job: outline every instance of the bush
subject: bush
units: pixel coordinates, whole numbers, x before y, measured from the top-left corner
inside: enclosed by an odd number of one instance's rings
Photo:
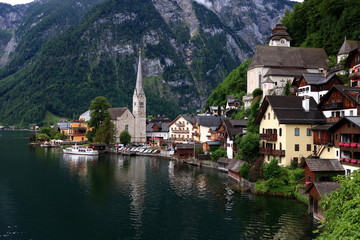
[[[211,160],[213,161],[217,161],[219,158],[227,156],[227,151],[224,149],[220,148],[215,151],[211,153]]]
[[[204,154],[204,152],[202,148],[198,147],[196,148],[195,149],[195,153],[196,155],[203,154]]]
[[[249,178],[249,173],[251,166],[249,163],[244,163],[241,167],[239,172],[241,176],[242,177],[248,180]]]
[[[281,166],[278,165],[278,161],[277,159],[273,159],[269,162],[271,163],[266,163],[263,168],[263,172],[265,180],[267,180],[271,178],[280,178],[280,177],[284,172],[284,171]]]
[[[253,90],[252,94],[254,98],[258,96],[262,96],[263,94],[263,90],[259,88],[257,88]]]

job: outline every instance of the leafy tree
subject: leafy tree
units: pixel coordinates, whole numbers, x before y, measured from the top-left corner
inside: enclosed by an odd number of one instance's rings
[[[125,146],[131,142],[131,136],[127,130],[125,130],[121,132],[120,137],[120,143],[124,144]]]
[[[265,163],[263,169],[263,173],[265,180],[267,180],[271,178],[280,178],[283,173],[284,172],[281,166],[278,165],[278,160],[274,158],[269,162],[271,163]]]
[[[249,179],[249,172],[251,168],[251,165],[250,164],[246,162],[246,163],[243,164],[240,169],[240,172],[239,172],[241,176],[242,177],[246,179]]]
[[[40,140],[49,140],[50,138],[47,134],[43,133],[39,133],[38,135],[37,133],[37,139]]]
[[[211,160],[213,161],[217,161],[219,158],[224,157],[228,154],[227,153],[226,149],[218,148],[220,149],[218,149],[215,151],[211,153]]]
[[[257,88],[253,90],[252,95],[254,98],[260,96],[264,95],[263,94],[263,90],[261,88]]]
[[[94,141],[94,142],[106,144],[114,143],[115,130],[115,126],[112,122],[111,120],[111,116],[108,114],[98,129],[95,134]]]
[[[324,199],[320,202],[324,210],[325,221],[320,227],[323,231],[317,239],[320,240],[355,239],[360,239],[360,231],[359,233],[360,223],[359,219],[360,213],[360,170],[353,172],[350,177],[346,176],[341,176],[337,177],[341,187],[337,190],[329,194],[327,198]]]
[[[111,104],[109,103],[105,97],[101,96],[97,97],[91,102],[89,109],[91,112],[90,114],[91,118],[89,122],[89,126],[92,127],[93,127],[97,130],[105,119],[109,114],[107,110],[110,108],[111,108]]]
[[[238,137],[237,136],[236,141],[238,148],[238,153],[237,158],[241,159],[248,162],[254,162],[254,161],[258,155],[259,149],[259,134],[254,133],[250,132],[246,132],[248,133],[242,137]]]

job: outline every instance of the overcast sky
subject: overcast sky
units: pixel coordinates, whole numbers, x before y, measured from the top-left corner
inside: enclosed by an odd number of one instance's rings
[[[13,5],[28,3],[33,1],[35,0],[0,0],[0,2],[7,3]]]

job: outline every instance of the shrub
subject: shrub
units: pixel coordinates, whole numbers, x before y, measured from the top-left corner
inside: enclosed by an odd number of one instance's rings
[[[220,148],[215,151],[211,153],[211,159],[212,161],[216,161],[221,157],[225,157],[227,155],[227,151],[224,149]]]
[[[240,171],[241,172],[239,172],[241,176],[242,177],[246,179],[249,179],[249,173],[251,166],[249,163],[245,163],[241,166]]]

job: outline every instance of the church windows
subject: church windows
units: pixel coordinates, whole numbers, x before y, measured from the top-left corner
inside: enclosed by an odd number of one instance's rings
[[[128,125],[125,125],[125,130],[128,131]]]

